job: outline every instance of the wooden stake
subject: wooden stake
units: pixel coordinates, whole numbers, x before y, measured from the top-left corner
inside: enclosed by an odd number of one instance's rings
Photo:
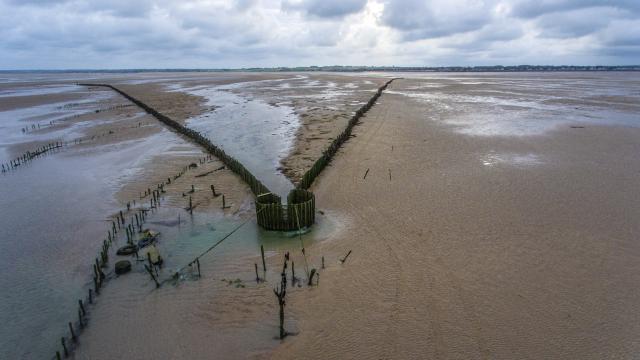
[[[266,264],[265,260],[264,249],[263,245],[261,245],[261,254],[263,266],[263,271],[266,275]]]
[[[61,339],[61,343],[62,345],[65,358],[69,356],[69,353],[66,344],[65,339],[63,336]]]
[[[286,273],[283,271],[281,274],[281,283],[280,288],[276,287],[273,291],[278,299],[279,309],[279,333],[280,339],[284,339],[286,335],[286,331],[284,329],[284,311],[286,291],[287,280],[286,279]],[[286,268],[286,259],[283,267]]]
[[[157,289],[158,287],[159,289],[160,285],[155,276],[153,273],[152,269],[150,268],[145,264],[145,268],[150,275],[153,281],[154,281]]]
[[[351,254],[352,250],[349,250],[349,251],[344,258],[339,261],[342,263],[344,263],[349,256]]]
[[[260,279],[258,273],[258,267],[257,263],[254,263],[255,270],[256,276],[256,281],[259,285]]]
[[[316,269],[314,268],[312,268],[310,272],[309,278],[308,281],[308,286],[312,286],[313,284],[312,285],[313,278],[316,273]]]
[[[75,333],[71,322],[68,323],[68,324],[71,335],[71,340],[72,338],[73,342],[77,342],[77,338]]]

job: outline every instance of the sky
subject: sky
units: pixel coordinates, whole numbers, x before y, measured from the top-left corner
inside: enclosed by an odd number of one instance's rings
[[[290,0],[0,0],[0,69],[114,69],[137,68],[231,68],[330,65],[440,66],[507,65],[529,64],[548,65],[640,65],[640,0]]]

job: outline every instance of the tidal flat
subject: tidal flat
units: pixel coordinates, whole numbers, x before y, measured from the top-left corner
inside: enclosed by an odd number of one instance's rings
[[[3,74],[0,80],[0,159],[2,163],[54,141],[69,144],[1,174],[0,217],[0,284],[5,294],[0,301],[0,352],[3,358],[53,358],[70,321],[77,323],[78,302],[93,287],[92,266],[117,214],[127,207],[149,209],[145,226],[161,232],[157,247],[166,262],[157,275],[164,285],[157,290],[140,262],[133,260],[133,272],[116,278],[112,264],[121,258],[112,253],[105,271],[109,279],[90,309],[72,356],[77,359],[148,358],[283,358],[396,357],[400,358],[629,357],[639,351],[635,339],[640,316],[640,292],[633,289],[640,276],[637,241],[640,210],[636,188],[640,131],[640,77],[637,73],[577,72],[573,73],[245,73]],[[390,78],[397,78],[362,119],[350,139],[312,187],[317,200],[317,224],[302,234],[263,231],[256,225],[253,196],[248,186],[216,159],[113,91],[75,83],[109,83],[126,91],[166,115],[201,132],[247,166],[277,193],[287,194],[361,106]],[[303,278],[307,267],[321,270],[320,285],[291,287],[287,302],[285,326],[294,336],[278,341],[277,304],[273,294],[285,251]],[[266,282],[255,283],[254,264],[261,264],[260,245],[266,249]],[[236,228],[240,229],[200,260],[201,277],[190,262]],[[168,179],[157,205],[151,208],[147,192]],[[222,209],[222,197],[212,195],[211,185],[224,196],[228,208]],[[127,243],[121,234],[114,247]],[[339,261],[349,251],[353,252],[344,264]],[[195,208],[185,211],[190,198]]]

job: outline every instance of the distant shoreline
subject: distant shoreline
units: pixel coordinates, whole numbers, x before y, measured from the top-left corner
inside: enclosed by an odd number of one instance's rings
[[[13,74],[20,73],[134,73],[157,72],[369,72],[373,71],[390,72],[592,72],[615,71],[640,71],[640,65],[600,66],[602,65],[585,66],[563,65],[559,66],[537,65],[523,65],[505,66],[498,65],[494,66],[472,66],[468,67],[458,66],[428,67],[362,66],[320,66],[298,67],[252,68],[224,69],[75,69],[53,70],[40,69],[24,70],[0,70],[0,73],[9,73]]]

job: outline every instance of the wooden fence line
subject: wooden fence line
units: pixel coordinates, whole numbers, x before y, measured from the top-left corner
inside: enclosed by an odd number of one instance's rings
[[[191,139],[219,159],[231,170],[242,178],[250,187],[256,198],[256,215],[258,224],[268,230],[291,230],[296,229],[294,221],[288,220],[293,218],[288,212],[295,211],[304,217],[300,222],[300,227],[307,227],[312,225],[315,219],[315,198],[313,194],[305,190],[293,189],[288,197],[288,202],[286,206],[281,204],[280,197],[274,194],[236,159],[226,153],[197,131],[191,129],[166,116],[139,100],[112,85],[106,84],[80,83],[81,86],[91,86],[106,87],[117,92],[175,131]],[[268,193],[270,202],[262,203],[259,199]],[[277,199],[277,204],[270,200]]]
[[[250,187],[255,196],[270,192],[270,190],[263,184],[237,160],[224,152],[225,151],[215,145],[208,139],[200,133],[187,127],[182,125],[176,121],[162,114],[156,110],[137,99],[114,86],[107,84],[80,83],[81,86],[90,86],[107,87],[117,92],[138,106],[157,119],[177,132],[188,137],[219,159],[231,170],[240,176]]]
[[[375,103],[391,82],[396,79],[391,79],[378,89],[372,98],[358,110],[349,121],[346,128],[342,132],[323,153],[322,155],[303,176],[296,189],[291,190],[287,198],[287,204],[283,205],[280,197],[274,194],[236,159],[226,153],[197,131],[193,130],[162,114],[156,110],[114,86],[107,84],[96,84],[86,83],[77,85],[107,87],[117,92],[177,132],[188,137],[219,159],[231,170],[242,178],[250,187],[256,198],[255,202],[257,223],[262,227],[268,230],[287,231],[311,226],[315,221],[315,195],[308,190],[315,179],[330,162],[344,142],[350,137],[353,128],[359,120]]]
[[[350,137],[353,127],[357,124],[359,120],[375,103],[384,91],[395,78],[388,81],[382,86],[379,88],[371,99],[359,109],[349,121],[346,128],[343,131],[331,144],[323,153],[321,156],[303,176],[298,186],[299,189],[309,189],[315,179],[330,162],[344,142]]]

